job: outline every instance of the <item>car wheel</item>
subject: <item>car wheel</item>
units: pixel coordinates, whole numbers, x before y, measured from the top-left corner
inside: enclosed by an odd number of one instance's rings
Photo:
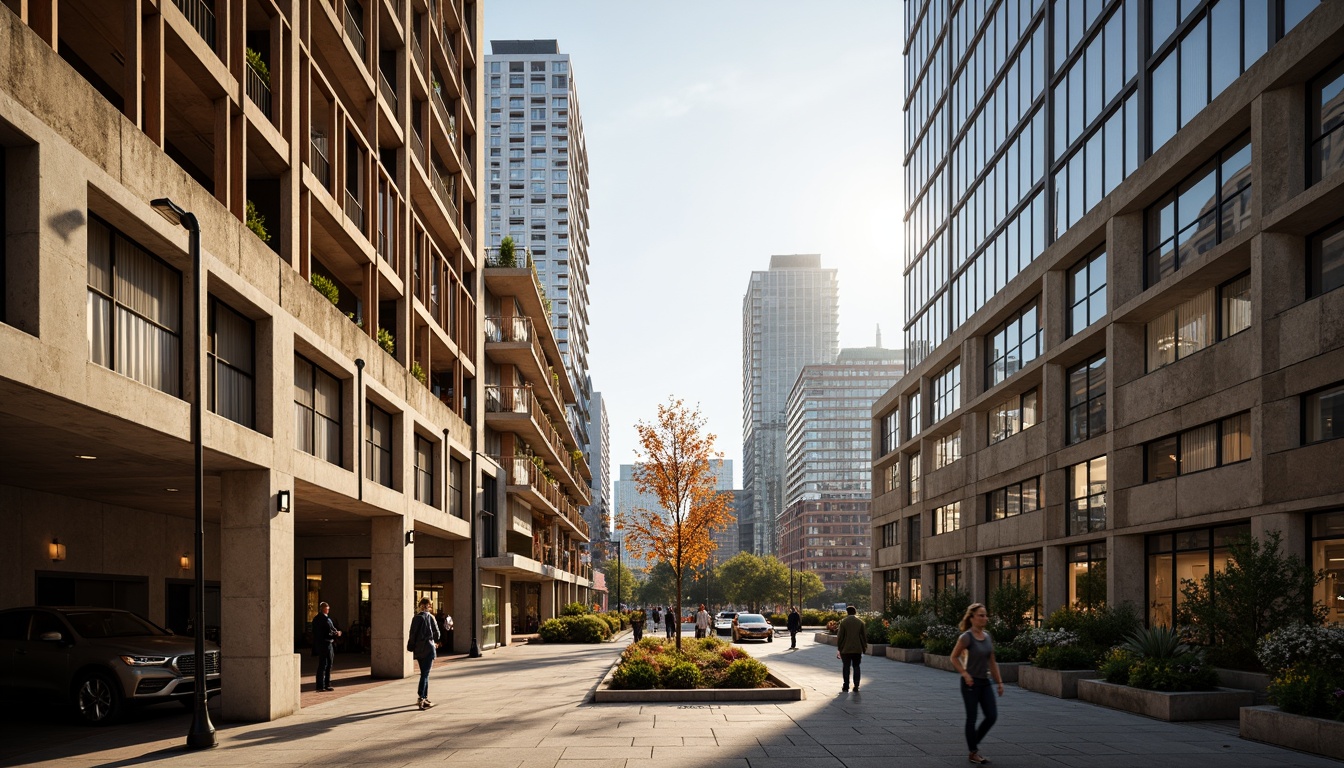
[[[121,713],[123,706],[123,697],[118,683],[106,673],[94,672],[82,677],[77,683],[75,689],[75,705],[76,713],[81,721],[90,725],[103,725],[114,721]]]
[[[767,638],[767,642],[773,642],[774,637],[771,633]]]

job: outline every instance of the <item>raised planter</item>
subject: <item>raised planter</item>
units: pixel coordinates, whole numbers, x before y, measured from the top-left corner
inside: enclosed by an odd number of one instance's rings
[[[838,646],[838,635],[823,631],[819,631],[814,634],[814,641],[834,646]]]
[[[1064,699],[1073,699],[1078,697],[1078,682],[1082,680],[1095,679],[1099,677],[1097,670],[1058,670],[1027,666],[1019,671],[1017,682],[1021,688]]]
[[[869,655],[881,657],[885,656],[888,645],[884,643],[869,643]]]
[[[1228,687],[1254,691],[1260,704],[1267,701],[1268,687],[1272,678],[1268,674],[1229,669],[1218,667],[1216,670],[1219,681]]]
[[[1259,741],[1306,752],[1318,754],[1344,761],[1344,722],[1287,713],[1272,705],[1257,706],[1243,707],[1240,711],[1240,736],[1245,739]]]
[[[1001,674],[1003,683],[1019,683],[1021,670],[1024,668],[1031,668],[1031,662],[998,662],[998,666]]]
[[[767,677],[768,688],[744,689],[711,688],[701,689],[658,689],[616,690],[611,688],[611,682],[618,665],[614,663],[592,695],[593,703],[648,703],[671,702],[737,702],[798,701],[806,698],[802,687],[771,671]]]
[[[907,663],[922,663],[924,652],[922,648],[899,648],[894,646],[888,645],[885,650],[885,655],[889,659]]]
[[[1111,683],[1096,679],[1084,679],[1077,682],[1077,698],[1107,707],[1131,712],[1171,722],[1209,720],[1227,720],[1239,718],[1240,708],[1252,705],[1254,695],[1251,691],[1223,688],[1212,691],[1184,692],[1160,692]]]
[[[951,656],[924,652],[922,658],[924,665],[930,667],[941,670],[951,672],[956,671],[951,662]]]

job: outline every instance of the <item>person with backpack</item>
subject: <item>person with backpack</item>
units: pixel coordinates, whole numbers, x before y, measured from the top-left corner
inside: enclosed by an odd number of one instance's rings
[[[441,636],[438,622],[430,610],[431,602],[429,598],[422,598],[419,603],[419,612],[412,619],[408,634],[407,650],[411,652],[419,665],[420,671],[417,706],[422,711],[434,706],[428,697],[429,674],[437,654],[437,647]]]

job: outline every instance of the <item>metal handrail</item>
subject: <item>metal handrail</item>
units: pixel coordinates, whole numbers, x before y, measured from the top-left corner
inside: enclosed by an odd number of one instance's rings
[[[352,6],[353,0],[345,0],[345,11],[343,15],[345,34],[351,39],[359,53],[362,61],[367,55],[366,40],[362,29],[354,14]]]
[[[205,0],[175,0],[175,4],[192,26],[213,51],[215,49],[216,29],[216,19],[213,11]]]
[[[347,215],[361,232],[364,230],[364,214],[362,204],[350,190],[346,188],[345,193],[345,211]]]
[[[378,73],[379,85],[380,92],[390,105],[395,114],[398,110],[398,102],[396,90],[387,79],[383,72],[380,69]]]
[[[330,184],[330,165],[328,149],[328,136],[313,128],[310,134],[310,165],[315,176],[319,178],[323,186],[329,188]]]
[[[259,108],[266,117],[270,118],[271,92],[268,84],[261,74],[251,64],[247,64],[245,68],[246,72],[245,87],[248,98]]]

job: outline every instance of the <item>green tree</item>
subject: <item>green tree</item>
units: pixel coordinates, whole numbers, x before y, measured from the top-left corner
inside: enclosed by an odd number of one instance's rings
[[[643,605],[659,605],[666,606],[674,603],[676,595],[676,584],[675,575],[668,564],[660,561],[654,564],[646,573],[639,586],[638,599]]]
[[[795,572],[794,576],[795,582],[794,591],[795,599],[799,605],[811,605],[813,600],[819,597],[826,591],[824,583],[816,573],[808,572]]]
[[[604,570],[607,588],[611,597],[609,601],[612,609],[621,604],[630,605],[634,604],[639,593],[641,580],[638,576],[622,563],[618,563],[615,559],[608,559]]]
[[[871,578],[861,573],[855,573],[847,580],[839,592],[839,601],[854,605],[858,610],[865,611],[869,610],[871,605]]]
[[[506,236],[502,240],[499,247],[497,263],[499,267],[506,268],[516,268],[515,245],[514,240],[510,237]]]

